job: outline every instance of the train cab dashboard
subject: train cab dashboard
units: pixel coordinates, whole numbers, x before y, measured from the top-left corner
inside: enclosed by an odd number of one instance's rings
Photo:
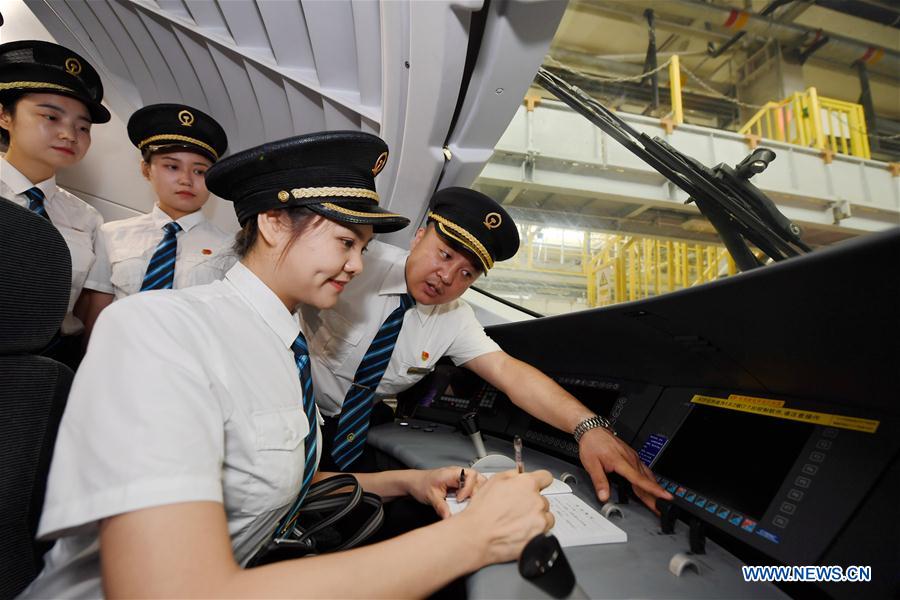
[[[630,495],[624,481],[615,482],[613,498],[625,518],[616,523],[628,533],[627,543],[567,549],[581,588],[591,597],[774,597],[895,597],[900,591],[897,501],[900,494],[900,374],[896,368],[900,354],[900,284],[871,276],[900,255],[900,232],[895,231],[744,274],[679,295],[594,311],[489,328],[488,333],[511,354],[539,368],[594,412],[606,416],[674,498],[657,518]],[[464,369],[444,364],[398,398],[399,423],[385,425],[369,434],[372,445],[411,466],[431,466],[473,459],[472,445],[456,427],[462,414],[475,410],[489,450],[510,456],[512,436],[524,438],[530,465],[572,477],[576,495],[599,508],[589,477],[581,468],[574,439],[521,411],[506,394]],[[870,567],[869,582],[748,583],[741,577],[743,565]],[[499,565],[469,577],[470,597],[541,597],[538,589],[519,579],[512,565]],[[695,567],[673,575],[678,559]],[[846,285],[834,286],[834,273],[847,274]]]

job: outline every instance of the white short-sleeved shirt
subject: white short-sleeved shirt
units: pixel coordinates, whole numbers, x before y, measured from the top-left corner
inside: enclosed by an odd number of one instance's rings
[[[72,277],[68,309],[61,327],[63,335],[71,335],[79,333],[83,330],[83,324],[71,312],[81,292],[87,276],[95,260],[94,246],[97,232],[104,221],[98,211],[79,198],[57,186],[55,177],[35,184],[8,162],[0,158],[0,195],[23,207],[29,207],[29,200],[24,191],[37,186],[45,195],[44,206],[53,225],[60,231],[70,251],[72,266]]]
[[[96,259],[84,285],[85,288],[115,295],[116,300],[139,292],[150,261],[164,234],[163,227],[173,220],[156,205],[150,213],[127,219],[106,223],[100,229],[95,246]],[[220,280],[237,259],[231,248],[235,236],[227,234],[205,218],[201,210],[182,217],[176,221],[182,228],[177,237],[174,289],[206,284]]]
[[[97,522],[110,516],[178,502],[210,501],[223,503],[235,558],[242,566],[273,533],[277,521],[297,497],[304,468],[304,441],[310,428],[302,406],[302,390],[291,347],[300,329],[297,316],[289,312],[274,293],[247,268],[238,262],[220,282],[179,290],[150,291],[129,297],[103,311],[93,331],[90,348],[76,376],[58,434],[38,536],[45,539],[60,538],[45,558],[46,566],[22,597],[102,597]]]
[[[348,284],[333,309],[323,310],[307,307],[301,308],[301,318],[309,343],[317,405],[327,415],[338,414],[362,358],[384,321],[400,304],[400,295],[406,293],[405,266],[409,252],[381,242],[372,241],[364,258],[364,270]],[[488,337],[469,305],[460,299],[441,305],[417,305],[406,312],[401,330],[387,370],[376,391],[376,397],[390,397],[409,387],[423,377],[421,369],[431,369],[442,356],[449,356],[457,366],[490,352],[500,351],[500,347]],[[418,369],[419,373],[409,373],[410,368]]]

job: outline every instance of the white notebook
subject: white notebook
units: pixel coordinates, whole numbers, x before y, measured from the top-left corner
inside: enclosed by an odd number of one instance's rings
[[[627,534],[604,517],[596,510],[573,493],[569,485],[555,478],[551,484],[541,492],[548,499],[551,511],[555,518],[555,524],[550,533],[555,535],[563,547],[579,546],[623,542],[627,542]],[[446,498],[452,514],[460,512],[466,508],[468,501],[458,502],[452,494]],[[489,477],[490,473],[484,474]]]

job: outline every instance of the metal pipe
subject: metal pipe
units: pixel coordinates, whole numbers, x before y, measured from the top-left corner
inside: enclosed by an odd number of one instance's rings
[[[711,58],[716,58],[726,51],[743,37],[746,35],[746,31],[740,31],[718,48],[710,52]],[[772,0],[760,13],[760,15],[765,16],[769,15],[781,6],[792,1],[793,0]]]
[[[647,22],[648,28],[648,41],[647,52],[644,67],[645,72],[651,72],[650,79],[652,94],[652,108],[655,113],[659,108],[659,79],[656,71],[658,64],[656,50],[656,41],[654,25],[654,13],[652,9],[646,9],[644,12]],[[646,80],[646,76],[641,82],[643,84]]]
[[[671,0],[665,5],[668,12],[715,23],[720,23],[720,27],[726,27],[726,23],[743,22],[743,30],[762,38],[776,38],[783,42],[793,42],[798,43],[807,38],[814,39],[818,30],[794,23],[783,23],[755,14],[696,0]],[[874,46],[867,41],[829,33],[830,41],[818,51],[819,54],[840,60],[848,66],[858,60],[868,62],[870,67],[878,63],[879,69],[894,74],[900,67],[900,53],[893,50]]]
[[[861,93],[858,101],[863,107],[866,125],[868,131],[873,132],[877,131],[877,121],[870,86],[867,67],[865,63],[858,61],[855,65],[857,69],[861,88]],[[873,136],[870,141],[872,149],[880,150],[879,139]]]

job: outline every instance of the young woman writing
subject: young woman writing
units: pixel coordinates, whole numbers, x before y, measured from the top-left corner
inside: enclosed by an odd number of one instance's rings
[[[232,201],[242,228],[235,246],[241,259],[220,282],[179,290],[141,293],[112,304],[98,319],[87,356],[75,380],[57,440],[39,536],[58,539],[39,578],[26,590],[25,597],[163,596],[168,597],[423,597],[459,576],[493,562],[514,560],[528,540],[551,527],[553,519],[539,490],[552,482],[549,472],[497,475],[479,489],[466,511],[451,518],[443,497],[458,486],[460,467],[359,474],[363,488],[387,498],[409,495],[434,506],[444,520],[384,542],[344,552],[244,568],[284,525],[290,505],[324,474],[315,471],[321,452],[320,418],[315,405],[306,341],[295,310],[303,304],[329,308],[362,267],[362,253],[374,232],[395,231],[408,221],[379,207],[373,179],[387,159],[387,146],[376,136],[355,132],[329,132],[275,142],[228,157],[209,170],[206,183],[214,193]],[[469,498],[479,478],[471,475],[456,495]]]

